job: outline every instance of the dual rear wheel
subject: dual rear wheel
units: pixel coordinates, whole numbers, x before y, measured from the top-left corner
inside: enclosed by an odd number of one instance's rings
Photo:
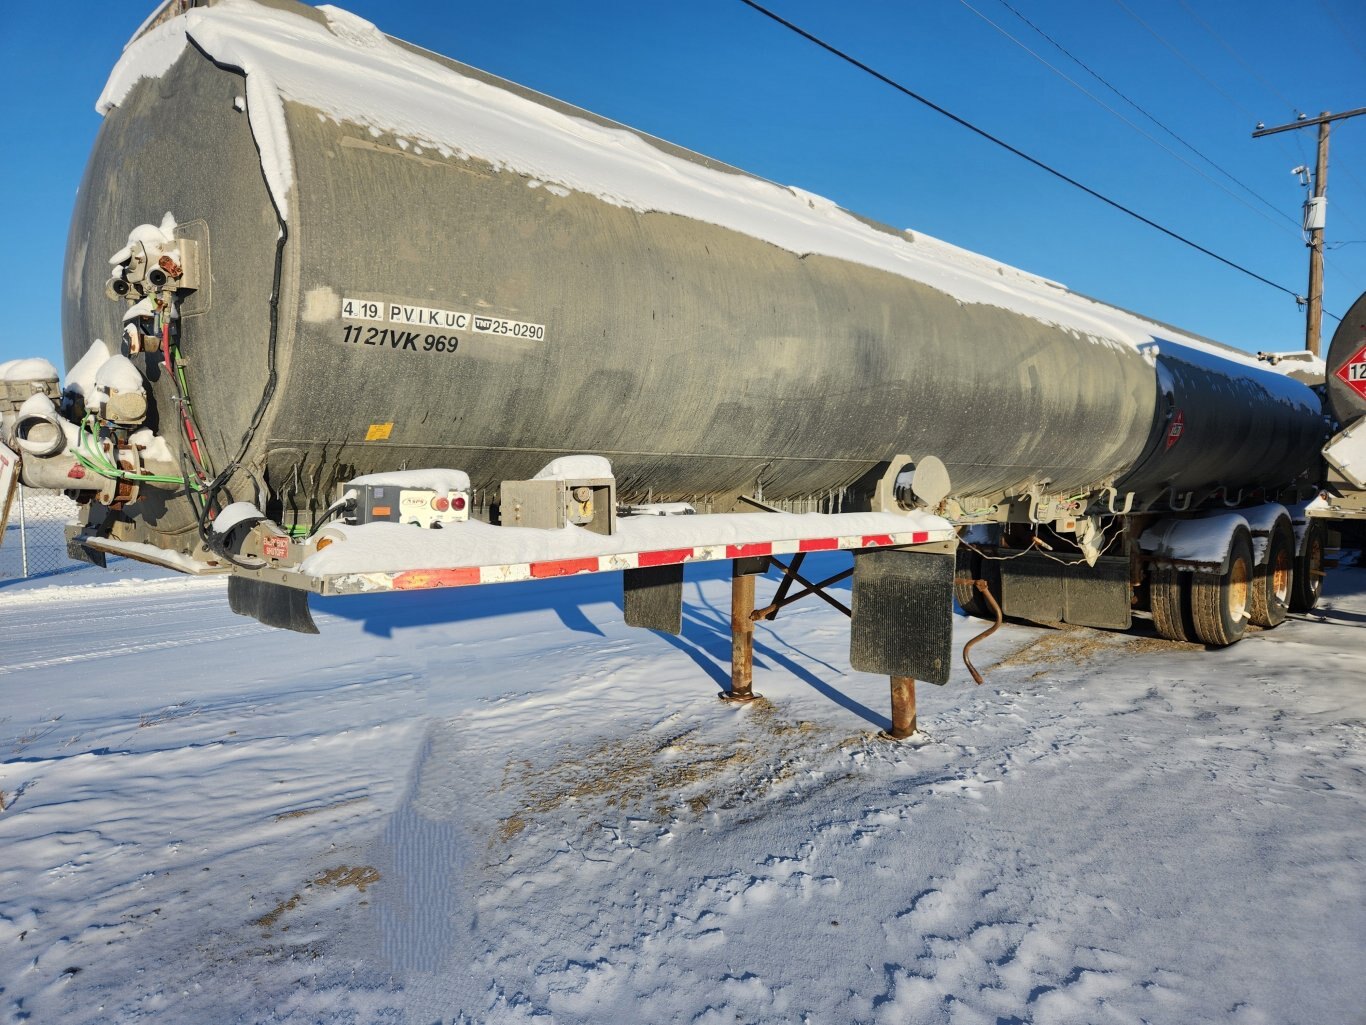
[[[1242,637],[1251,619],[1256,578],[1251,538],[1246,530],[1238,529],[1231,542],[1226,569],[1222,572],[1197,572],[1191,575],[1191,605],[1196,637],[1207,644],[1219,647],[1230,645]]]
[[[1230,645],[1242,637],[1251,618],[1255,585],[1255,567],[1250,536],[1246,529],[1238,529],[1232,538],[1226,568],[1221,572],[1184,572],[1173,566],[1160,565],[1153,568],[1150,580],[1150,599],[1154,625],[1160,635],[1167,639],[1221,646]]]
[[[1294,559],[1294,576],[1289,607],[1292,612],[1307,612],[1316,606],[1321,592],[1324,573],[1324,555],[1327,544],[1327,530],[1320,521],[1310,521],[1303,554]]]
[[[1324,530],[1317,524],[1311,524],[1303,555],[1296,556],[1294,531],[1287,519],[1277,521],[1268,538],[1268,548],[1260,565],[1255,562],[1250,534],[1240,527],[1232,536],[1226,566],[1222,572],[1183,572],[1171,566],[1155,566],[1150,576],[1150,597],[1154,626],[1163,638],[1224,647],[1241,639],[1250,623],[1267,629],[1281,624],[1290,611],[1308,611],[1317,601],[1322,581]]]

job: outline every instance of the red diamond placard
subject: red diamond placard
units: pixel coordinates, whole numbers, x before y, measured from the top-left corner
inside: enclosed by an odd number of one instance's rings
[[[1169,450],[1180,440],[1184,432],[1184,410],[1178,409],[1172,418],[1166,438],[1166,449]]]
[[[1336,375],[1351,388],[1362,397],[1366,399],[1366,345],[1363,345],[1353,356],[1336,371]]]

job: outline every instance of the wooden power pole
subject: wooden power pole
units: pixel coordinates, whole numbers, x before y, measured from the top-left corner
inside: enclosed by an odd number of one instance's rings
[[[1306,339],[1304,348],[1317,357],[1320,353],[1323,289],[1324,208],[1326,203],[1326,193],[1328,162],[1329,130],[1331,122],[1345,119],[1366,113],[1366,106],[1338,114],[1324,111],[1318,118],[1304,118],[1285,125],[1268,128],[1259,127],[1251,134],[1255,138],[1316,125],[1318,129],[1317,155],[1313,183],[1313,217],[1306,217],[1306,226],[1309,230],[1310,267],[1307,300]]]

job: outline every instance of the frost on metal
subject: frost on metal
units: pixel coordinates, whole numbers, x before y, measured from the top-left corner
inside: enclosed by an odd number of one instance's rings
[[[533,479],[542,480],[609,478],[614,477],[610,461],[605,457],[593,455],[571,455],[556,458],[536,473]]]
[[[1248,530],[1249,522],[1240,514],[1223,514],[1204,519],[1186,520],[1167,519],[1159,526],[1145,532],[1140,538],[1140,548],[1148,554],[1181,562],[1222,566],[1227,557],[1234,532],[1240,528]]]
[[[386,471],[353,478],[348,481],[349,485],[387,486],[414,489],[424,489],[438,492],[469,491],[471,486],[469,475],[462,470],[439,468],[398,471]]]
[[[163,76],[190,40],[219,64],[243,70],[246,77],[246,107],[270,192],[282,217],[287,217],[295,177],[285,100],[312,108],[325,117],[396,137],[400,146],[435,152],[448,159],[477,160],[560,194],[578,192],[627,209],[673,214],[734,230],[798,254],[819,254],[896,274],[944,292],[962,303],[996,307],[1071,331],[1100,345],[1129,348],[1150,342],[1158,333],[1247,365],[1257,365],[1254,358],[1072,293],[1062,286],[921,234],[874,226],[824,198],[663,148],[653,138],[588,114],[577,116],[398,44],[363,19],[327,5],[322,23],[245,0],[223,0],[208,9],[195,9],[148,32],[129,46],[100,98],[98,109],[108,112],[139,80]]]
[[[726,546],[779,543],[801,539],[847,536],[860,542],[843,547],[872,547],[904,536],[903,544],[948,539],[954,532],[949,521],[919,511],[905,514],[880,513],[816,514],[717,514],[700,516],[635,517],[619,521],[617,534],[606,536],[571,525],[558,530],[493,526],[476,521],[452,524],[440,531],[418,531],[401,524],[329,525],[319,536],[331,543],[306,559],[299,569],[306,575],[319,576],[516,565],[573,558],[595,559],[653,551],[714,548],[726,559]],[[911,535],[926,535],[913,542]]]

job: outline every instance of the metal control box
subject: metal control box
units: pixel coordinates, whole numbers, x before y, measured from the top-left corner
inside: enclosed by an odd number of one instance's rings
[[[345,513],[345,522],[355,524],[378,522],[392,522],[416,525],[427,528],[440,528],[448,524],[467,521],[469,517],[469,496],[463,491],[438,492],[430,489],[401,487],[394,485],[357,484],[345,486],[342,491],[355,491],[355,505]]]
[[[616,499],[614,478],[542,479],[503,482],[501,490],[500,515],[502,525],[551,529],[559,529],[570,524],[580,526],[597,533],[610,535],[616,532]]]

